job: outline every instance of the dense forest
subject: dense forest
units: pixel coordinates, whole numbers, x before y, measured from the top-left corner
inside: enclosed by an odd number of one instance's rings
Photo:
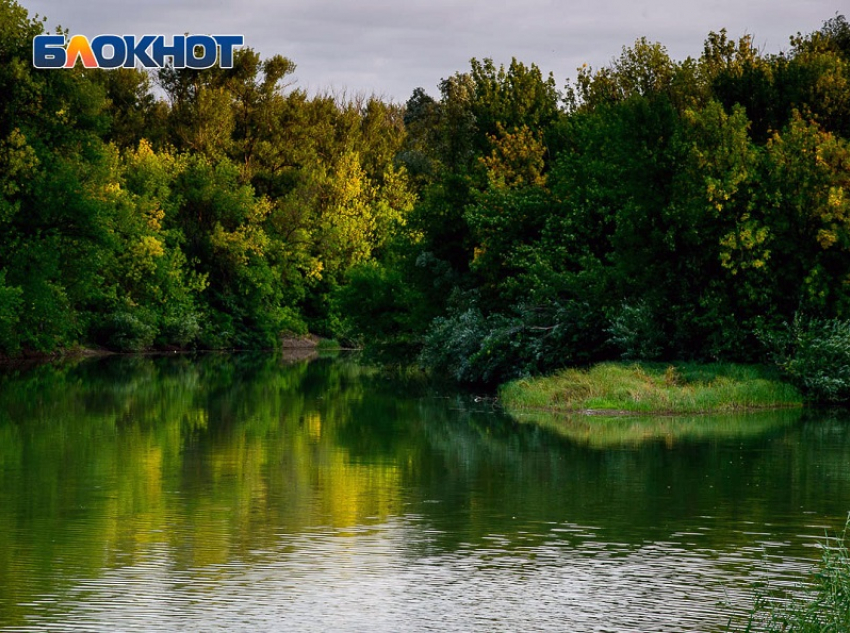
[[[441,81],[437,98],[417,88],[404,106],[369,97],[312,96],[288,84],[295,64],[279,55],[266,59],[250,48],[238,50],[231,70],[41,70],[32,68],[32,38],[47,27],[13,0],[0,0],[0,353],[11,356],[95,345],[115,350],[259,348],[276,346],[282,335],[309,332],[370,345],[388,355],[413,359],[464,382],[488,383],[607,358],[762,360],[768,351],[781,354],[808,336],[850,338],[850,24],[840,15],[827,20],[817,32],[792,36],[787,51],[760,52],[750,38],[709,32],[699,59],[672,60],[663,45],[640,39],[601,69],[582,68],[566,86],[517,60],[502,68],[486,58]]]

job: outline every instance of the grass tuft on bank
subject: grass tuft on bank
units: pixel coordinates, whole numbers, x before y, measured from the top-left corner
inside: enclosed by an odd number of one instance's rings
[[[587,369],[567,369],[550,376],[516,380],[501,386],[498,397],[509,412],[532,410],[569,413],[702,414],[802,406],[803,398],[796,388],[779,380],[768,368],[753,365],[680,363],[668,364],[644,363],[602,363]]]

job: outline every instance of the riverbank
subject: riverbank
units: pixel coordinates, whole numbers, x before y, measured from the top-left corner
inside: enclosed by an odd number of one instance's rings
[[[12,356],[0,353],[0,366],[28,366],[63,360],[116,355],[154,355],[178,353],[212,352],[225,353],[244,351],[261,351],[235,348],[217,349],[207,349],[164,347],[151,347],[130,351],[120,351],[94,346],[80,345],[49,352],[39,352],[24,350]],[[322,353],[356,349],[342,345],[337,339],[324,338],[311,334],[301,336],[281,335],[279,348],[286,359],[295,358],[299,359],[306,358]]]
[[[771,369],[754,365],[679,363],[620,363],[601,363],[588,369],[568,369],[549,376],[512,381],[499,388],[499,398],[508,412],[519,412],[533,410],[567,414],[614,415],[654,414],[659,415],[721,413],[803,406],[803,397],[794,387],[780,381]]]
[[[112,355],[116,352],[100,348],[92,347],[75,346],[71,348],[65,348],[50,352],[41,352],[25,351],[18,354],[10,356],[0,353],[0,367],[27,367],[55,361],[106,356]]]

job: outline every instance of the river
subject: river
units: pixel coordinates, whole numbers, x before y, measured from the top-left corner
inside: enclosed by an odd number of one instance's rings
[[[731,617],[743,617],[758,591],[800,592],[799,578],[814,569],[824,535],[842,529],[850,506],[850,421],[840,415],[791,411],[722,418],[593,420],[510,419],[490,400],[429,385],[413,374],[389,376],[345,356],[290,364],[267,354],[95,358],[0,374],[0,631],[344,631],[377,633],[430,631],[721,632]]]

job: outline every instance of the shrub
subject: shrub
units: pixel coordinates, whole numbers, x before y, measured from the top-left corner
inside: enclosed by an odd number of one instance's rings
[[[519,377],[549,371],[569,365],[586,363],[598,357],[600,351],[604,346],[602,315],[585,303],[572,301],[541,306],[516,305],[511,314],[493,314],[485,317],[478,308],[470,308],[459,314],[435,319],[426,335],[420,362],[427,367],[452,377],[459,382],[496,384]]]
[[[203,319],[202,328],[199,337],[199,344],[202,349],[227,349],[233,347],[235,336],[235,326],[233,318],[228,314],[214,309],[210,309]]]
[[[792,323],[775,332],[763,333],[761,337],[773,354],[774,360],[792,384],[798,387],[808,401],[834,403],[850,401],[850,321],[835,319],[823,320],[802,318],[798,315]]]
[[[648,305],[642,300],[633,305],[624,304],[616,315],[612,318],[610,327],[608,331],[610,335],[610,343],[621,351],[623,359],[632,360],[657,360],[663,352],[665,337]]]
[[[111,349],[124,352],[139,351],[149,347],[153,344],[157,331],[148,314],[143,311],[132,312],[124,310],[119,310],[107,316],[100,329],[98,339],[104,344]]]
[[[477,308],[471,308],[460,314],[447,317],[439,317],[434,320],[425,337],[425,344],[420,356],[420,363],[440,374],[447,374],[459,382],[480,382],[479,372],[475,371],[471,361],[472,357],[480,351],[482,343],[488,331],[485,318]]]
[[[198,314],[191,312],[187,312],[183,314],[178,314],[166,315],[162,317],[161,322],[160,333],[158,337],[158,341],[166,345],[176,345],[180,347],[186,347],[195,341],[201,333],[201,327]]]
[[[400,272],[383,266],[375,262],[367,262],[352,269],[348,274],[348,283],[337,290],[334,297],[334,311],[341,315],[343,334],[355,339],[361,337],[371,342],[392,339],[408,331],[407,322],[412,307],[407,297],[409,293]]]
[[[10,287],[5,285],[5,271],[0,270],[0,353],[11,353],[17,351],[18,343],[16,329],[22,304],[22,290],[17,287]]]

